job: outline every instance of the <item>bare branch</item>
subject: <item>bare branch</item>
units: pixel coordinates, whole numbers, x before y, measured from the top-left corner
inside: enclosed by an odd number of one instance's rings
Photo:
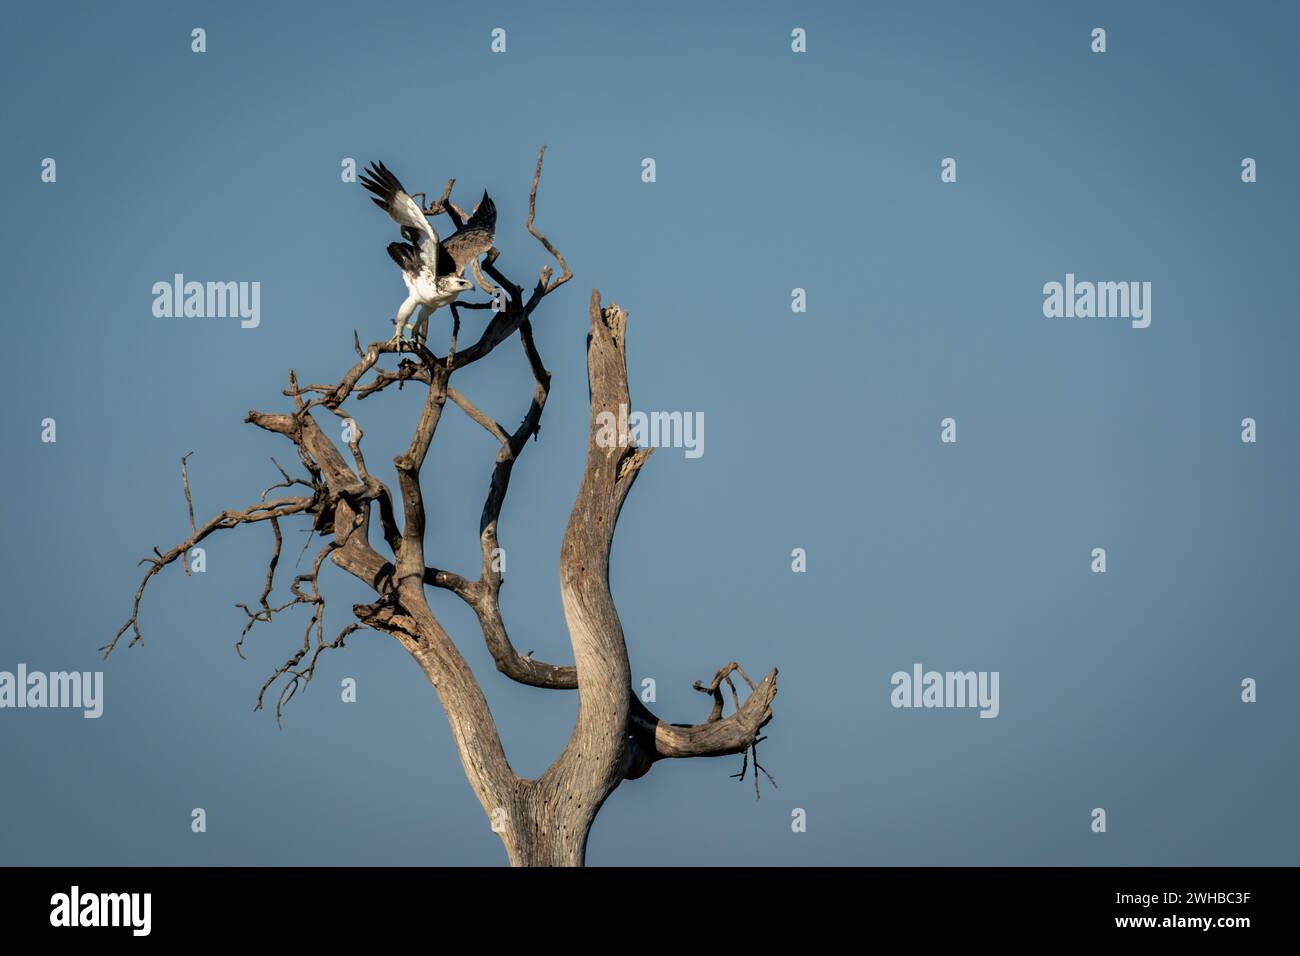
[[[520,655],[509,637],[500,609],[500,590],[504,579],[500,569],[497,525],[515,462],[526,446],[528,438],[536,434],[549,392],[550,374],[545,369],[535,344],[530,323],[526,319],[521,325],[521,339],[537,384],[532,402],[519,427],[510,435],[453,388],[448,395],[501,443],[480,521],[481,571],[477,582],[441,569],[425,568],[425,583],[451,591],[461,597],[475,613],[488,648],[499,671],[519,683],[553,689],[573,689],[577,687],[576,667],[550,664],[534,660],[530,654]]]
[[[278,462],[274,457],[270,457],[272,462],[282,476],[284,480],[273,484],[267,487],[261,494],[261,499],[265,500],[266,496],[273,490],[284,488],[289,488],[300,485],[314,489],[314,484],[310,481],[304,479],[291,477],[288,473]]]
[[[305,628],[302,646],[264,682],[259,692],[254,710],[262,709],[266,692],[273,683],[287,673],[291,678],[282,689],[276,704],[276,723],[282,726],[282,708],[294,695],[301,683],[304,687],[312,679],[319,656],[325,650],[344,646],[345,638],[363,625],[355,623],[350,624],[329,644],[324,643],[323,632],[325,601],[319,590],[319,575],[324,559],[341,545],[331,541],[317,555],[308,573],[296,576],[290,587],[294,599],[271,613],[301,604],[310,605],[314,610]],[[315,630],[316,646],[306,667],[297,667],[312,648],[311,641]],[[306,594],[302,589],[304,584],[310,584],[311,592]]]
[[[145,559],[150,565],[135,594],[130,618],[119,629],[112,640],[99,649],[105,658],[112,652],[121,637],[128,629],[132,629],[134,635],[128,646],[133,646],[144,639],[138,624],[140,606],[148,580],[215,531],[305,512],[316,502],[315,497],[296,497],[256,503],[240,511],[224,511],[194,531],[191,536],[165,553],[154,549],[157,559]]]
[[[772,719],[771,704],[777,692],[777,670],[773,669],[752,691],[749,697],[728,717],[721,717],[720,707],[721,695],[718,686],[737,665],[733,662],[718,671],[711,689],[695,685],[696,689],[715,694],[714,708],[705,723],[692,725],[666,724],[656,716],[633,694],[629,725],[648,758],[629,778],[643,774],[650,763],[664,758],[711,757],[742,753],[754,747],[759,737],[759,730]]]
[[[197,531],[192,498],[187,471],[187,460],[193,453],[192,451],[181,457],[183,485],[187,504],[188,514],[191,531]]]
[[[537,191],[541,174],[544,156],[547,146],[543,145],[539,152],[530,193],[527,227],[530,234],[540,242],[557,261],[563,272],[552,284],[548,282],[550,274],[548,270],[543,274],[539,282],[543,295],[553,291],[573,277],[563,256],[553,245],[545,235],[535,228],[536,202]]]
[[[187,470],[187,459],[194,453],[191,451],[182,456],[181,465],[183,488],[187,504],[190,526],[192,532],[196,530],[194,511]],[[187,577],[191,575],[187,554],[183,552],[181,559],[184,572]]]
[[[440,198],[428,206],[421,209],[423,214],[428,217],[436,216],[445,212],[449,212],[450,204],[449,202],[452,189],[456,181],[455,178],[450,178],[447,182],[443,192]],[[417,193],[421,198],[425,198],[423,193]]]
[[[274,543],[273,552],[269,562],[264,588],[259,600],[261,608],[257,613],[251,612],[245,604],[236,604],[249,615],[249,620],[235,645],[236,650],[242,659],[242,645],[247,635],[257,621],[270,621],[274,613],[284,608],[271,608],[268,602],[269,596],[273,588],[275,570],[281,555],[283,539],[278,520],[273,518],[271,524],[274,534]]]
[[[502,426],[480,410],[465,396],[453,387],[448,387],[448,396],[453,402],[464,410],[469,417],[482,426],[501,443],[508,443],[509,439]]]

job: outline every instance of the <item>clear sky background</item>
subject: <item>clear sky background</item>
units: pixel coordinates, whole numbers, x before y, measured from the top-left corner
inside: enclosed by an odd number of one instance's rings
[[[701,721],[709,701],[689,687],[734,658],[756,676],[779,665],[780,691],[760,756],[780,785],[757,801],[735,758],[666,762],[614,793],[591,831],[589,864],[1297,864],[1297,830],[1296,429],[1297,11],[1291,4],[503,4],[48,3],[7,5],[0,16],[7,372],[0,426],[6,465],[0,670],[105,670],[105,716],[87,721],[76,711],[0,710],[0,864],[503,864],[505,855],[468,787],[432,687],[393,639],[366,631],[322,659],[314,684],[287,707],[284,729],[252,707],[261,682],[301,639],[302,618],[254,631],[242,662],[232,647],[264,578],[270,527],[245,528],[210,539],[205,575],[170,568],[152,583],[141,615],[147,643],[100,662],[96,651],[127,617],[144,555],[187,534],[178,460],[187,451],[198,519],[251,502],[294,457],[288,443],[242,423],[248,409],[284,410],[288,368],[309,381],[334,381],[353,360],[352,334],[383,339],[405,290],[383,247],[396,233],[339,164],[384,159],[412,190],[438,191],[454,175],[461,204],[493,193],[504,270],[529,285],[546,256],[523,229],[535,151],[549,143],[537,216],[576,274],[535,316],[538,346],[555,379],[541,434],[516,471],[500,529],[509,564],[503,604],[517,646],[549,661],[571,661],[558,592],[558,547],[581,471],[586,437],[585,306],[592,287],[630,311],[629,366],[637,408],[703,412],[706,454],[656,453],[629,498],[615,542],[612,579],[636,678],[654,677],[665,720]],[[425,471],[432,563],[469,573],[478,563],[476,528],[495,445],[449,405]],[[535,776],[562,750],[576,712],[575,694],[516,686],[493,669],[472,616],[451,595],[430,598],[481,679],[516,771]],[[918,662],[931,669],[1000,671],[1001,714],[891,708],[889,676]],[[1041,286],[1070,272],[1082,279],[1152,281],[1152,324],[1044,318]],[[179,272],[191,279],[262,282],[261,323],[153,317],[151,286]],[[519,347],[510,342],[455,383],[505,424],[519,421],[533,389]],[[416,416],[417,389],[356,405],[370,459],[385,477]],[[325,576],[330,634],[367,593],[336,569]],[[305,536],[286,522],[286,571]],[[957,419],[958,444],[940,444],[939,421]],[[958,159],[958,183],[939,182],[942,158]],[[1092,548],[1108,549],[1108,573],[1089,572]],[[1259,680],[1259,703],[1240,702],[1244,677]],[[1108,30],[1108,53],[1089,52],[1094,26]],[[1258,159],[1259,183],[1239,181],[1245,156]],[[489,53],[492,28],[507,29],[508,52]],[[791,288],[807,289],[808,313],[791,313]],[[206,808],[208,833],[190,832],[191,808]],[[790,52],[792,28],[808,30],[808,53]],[[1108,810],[1108,833],[1090,832],[1092,808]],[[1244,416],[1258,420],[1258,443],[1240,442]],[[190,52],[191,28],[207,29],[207,53]],[[40,443],[44,417],[58,420],[58,443]],[[807,549],[808,573],[791,573],[792,548]],[[57,159],[57,183],[40,182],[42,158]],[[358,681],[358,702],[339,701],[344,677]],[[807,810],[807,833],[791,832],[791,809]],[[658,182],[641,182],[642,158],[656,159]]]

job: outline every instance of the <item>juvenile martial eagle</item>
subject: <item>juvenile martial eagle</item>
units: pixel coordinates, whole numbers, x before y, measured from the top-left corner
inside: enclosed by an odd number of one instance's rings
[[[388,254],[401,269],[409,295],[397,311],[394,341],[400,348],[404,331],[412,329],[415,340],[425,340],[429,317],[436,309],[453,301],[472,285],[462,274],[470,261],[487,252],[493,246],[496,215],[495,204],[485,191],[474,213],[454,234],[442,243],[422,211],[395,176],[382,162],[370,164],[359,181],[375,196],[371,199],[398,223],[407,242],[392,242],[387,247]],[[420,312],[413,327],[407,323],[418,305]]]

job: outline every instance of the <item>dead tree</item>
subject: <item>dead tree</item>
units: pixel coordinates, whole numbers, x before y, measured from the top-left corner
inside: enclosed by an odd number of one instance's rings
[[[358,359],[336,384],[301,384],[289,373],[292,412],[249,411],[245,421],[290,440],[305,474],[296,477],[276,463],[282,477],[251,504],[196,524],[185,459],[181,469],[192,534],[169,551],[154,550],[127,621],[103,650],[106,657],[129,629],[131,646],[142,640],[138,614],[145,589],[152,578],[215,532],[266,521],[275,535],[264,586],[255,606],[239,605],[247,616],[236,650],[253,627],[301,605],[311,611],[301,646],[261,685],[256,709],[277,682],[276,717],[298,689],[310,682],[320,656],[363,627],[392,636],[411,654],[432,683],[445,711],[469,783],[514,865],[582,865],[590,826],[603,802],[624,780],[637,779],[660,759],[743,754],[742,781],[751,761],[757,790],[759,730],[771,719],[777,674],[775,668],[756,686],[734,661],[721,667],[709,683],[693,685],[713,700],[703,724],[668,724],[651,712],[633,690],[623,631],[609,588],[608,560],[620,508],[653,449],[637,449],[625,432],[617,443],[597,442],[599,414],[630,405],[625,347],[628,313],[591,294],[587,343],[590,419],[586,464],[559,555],[562,599],[575,663],[547,664],[515,650],[503,619],[499,599],[504,577],[498,569],[498,523],[515,464],[538,429],[552,382],[534,342],[531,318],[543,300],[573,276],[561,253],[534,225],[544,146],[531,183],[527,229],[559,266],[559,275],[547,264],[530,294],[502,274],[494,246],[474,268],[482,288],[504,290],[509,305],[494,313],[480,338],[463,350],[456,346],[461,323],[455,305],[449,349],[440,357],[421,343],[393,369],[378,364],[398,346],[353,342]],[[523,779],[512,771],[480,685],[426,600],[429,586],[450,591],[472,608],[498,670],[517,682],[545,689],[578,691],[579,713],[566,748],[538,779]],[[429,561],[421,470],[448,399],[500,442],[480,519],[481,566],[476,579],[434,566]],[[367,468],[359,425],[344,432],[351,463],[316,421],[316,411],[357,422],[345,405],[394,386],[415,388],[421,403],[409,446],[395,458],[397,496]],[[531,402],[519,426],[509,432],[449,383],[453,373],[486,357],[517,332],[534,379]],[[373,588],[375,601],[352,606],[354,620],[327,641],[320,577],[327,561]],[[283,543],[281,522],[299,517],[325,540],[306,573],[295,575],[283,603],[271,601]],[[453,179],[425,214],[446,215],[458,226],[466,215],[451,199]],[[371,546],[370,521],[379,520],[386,554]],[[742,704],[731,675],[739,674],[751,691]],[[723,683],[730,687],[734,710],[725,717]],[[489,303],[467,303],[464,308],[489,308]]]

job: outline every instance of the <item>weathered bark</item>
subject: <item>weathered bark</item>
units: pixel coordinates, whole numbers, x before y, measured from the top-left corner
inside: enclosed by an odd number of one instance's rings
[[[313,609],[301,646],[262,686],[257,706],[272,683],[285,678],[275,713],[312,677],[321,652],[338,647],[357,629],[368,628],[394,636],[421,666],[444,708],[468,782],[515,866],[581,866],[590,827],[604,801],[623,781],[643,776],[659,759],[744,754],[743,779],[752,753],[757,788],[757,746],[777,689],[775,669],[756,687],[734,661],[720,669],[709,686],[694,686],[714,699],[712,711],[702,725],[664,724],[631,691],[630,667],[622,627],[609,587],[609,558],[620,509],[652,450],[635,448],[626,433],[602,444],[602,415],[617,423],[621,404],[630,407],[626,349],[627,313],[591,292],[588,335],[589,433],[586,463],[560,551],[561,594],[574,660],[572,665],[547,664],[517,653],[500,611],[501,572],[496,561],[499,519],[515,463],[537,433],[551,383],[533,340],[531,318],[540,301],[572,277],[564,258],[534,225],[540,154],[530,193],[527,229],[558,262],[562,275],[545,266],[529,297],[499,271],[495,247],[474,268],[482,286],[492,288],[484,273],[508,294],[509,307],[493,316],[479,340],[458,353],[459,316],[453,306],[454,328],[445,358],[423,347],[392,371],[378,367],[380,357],[395,350],[384,342],[356,348],[359,360],[336,384],[300,386],[292,372],[288,391],[296,406],[292,413],[249,412],[247,421],[291,440],[308,477],[293,478],[276,463],[282,478],[253,505],[195,525],[185,460],[181,468],[192,535],[168,552],[156,552],[136,594],[131,617],[104,650],[106,656],[129,627],[135,644],[143,639],[137,622],[144,588],[157,573],[215,531],[268,520],[276,538],[258,607],[241,606],[249,617],[239,643],[253,626],[299,604]],[[461,653],[430,608],[426,587],[449,589],[472,609],[498,669],[512,680],[540,688],[578,690],[578,715],[567,744],[552,765],[536,780],[522,779],[511,769],[482,689]],[[500,443],[480,521],[482,564],[477,580],[426,563],[429,540],[421,472],[448,399],[486,429]],[[405,382],[424,384],[420,412],[408,449],[395,458],[399,498],[367,470],[358,426],[348,442],[351,464],[312,416],[317,407],[354,422],[344,403]],[[535,383],[533,399],[519,427],[509,433],[449,384],[453,372],[485,357],[518,331]],[[269,602],[282,543],[279,521],[303,514],[327,541],[306,573],[297,575],[290,586],[292,599],[276,607]],[[319,575],[326,558],[375,590],[375,602],[352,607],[356,620],[327,643]],[[450,200],[450,184],[426,214],[447,214],[458,224],[465,214]],[[382,554],[370,543],[369,521],[377,514],[388,553]],[[272,488],[304,487],[311,494],[265,500]],[[741,674],[752,692],[742,705],[730,674]],[[736,709],[724,719],[723,682],[729,686]]]
[[[627,315],[615,305],[602,310],[598,292],[592,291],[588,340],[588,370],[590,406],[587,462],[563,541],[560,561],[561,595],[578,677],[579,713],[568,744],[552,766],[530,788],[525,831],[506,843],[513,861],[582,864],[588,832],[601,805],[625,777],[630,701],[630,668],[621,625],[609,588],[608,561],[620,507],[651,451],[636,449],[623,434],[616,446],[602,448],[597,439],[599,414],[612,411],[617,421],[618,405],[629,401],[624,345]]]

